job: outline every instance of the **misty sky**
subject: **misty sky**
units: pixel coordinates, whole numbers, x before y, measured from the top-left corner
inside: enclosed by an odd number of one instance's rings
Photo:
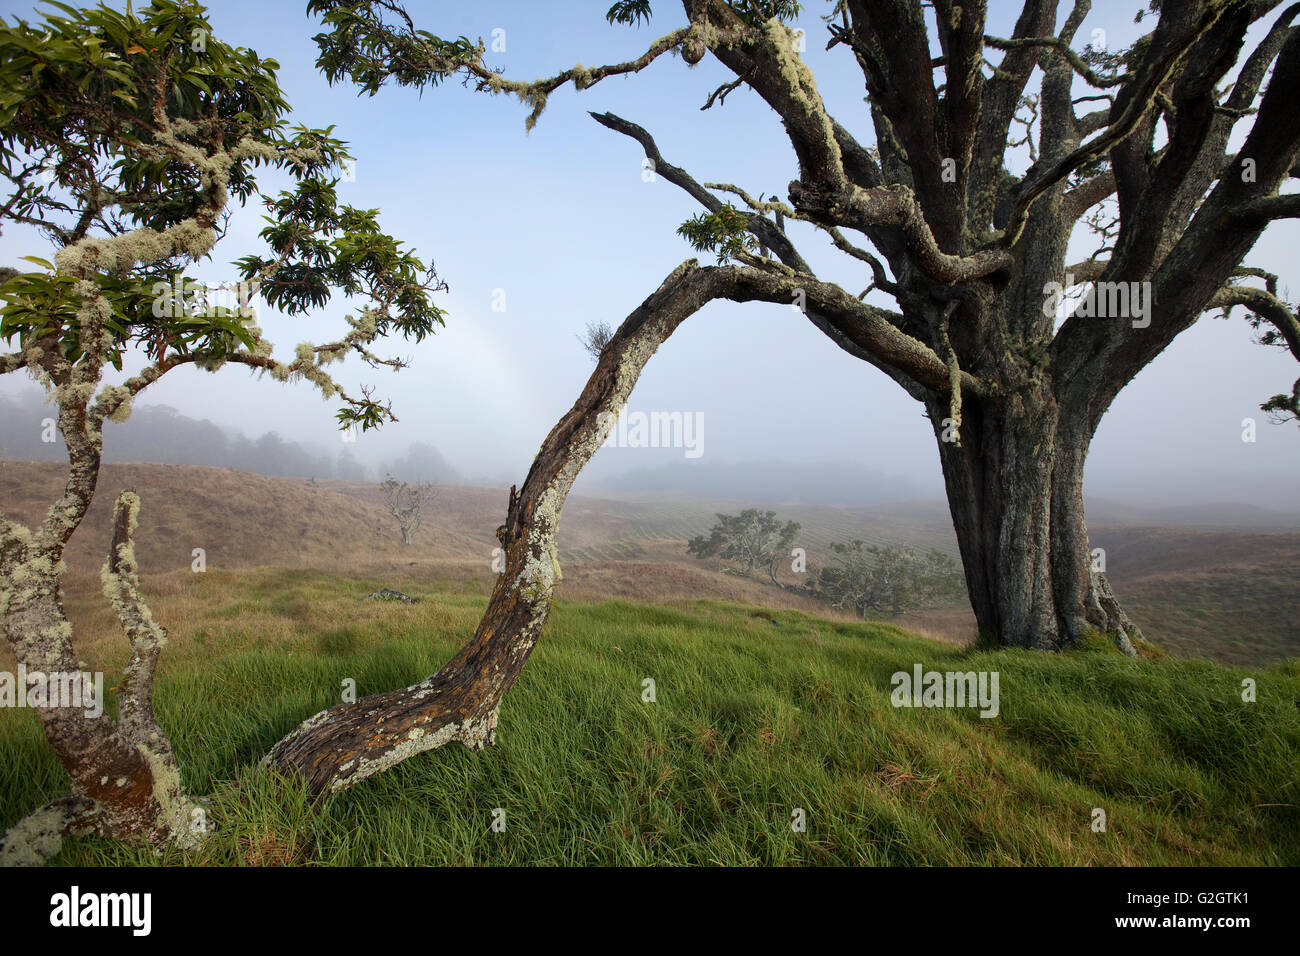
[[[339,184],[342,202],[381,209],[384,228],[435,262],[451,289],[436,300],[447,312],[447,327],[419,346],[394,340],[387,351],[412,358],[412,367],[395,375],[350,362],[336,373],[349,391],[366,382],[391,399],[400,421],[350,447],[370,461],[416,441],[431,442],[462,474],[520,482],[544,436],[576,398],[593,365],[574,337],[593,319],[616,325],[680,262],[695,255],[674,229],[700,207],[666,181],[644,182],[639,145],[594,123],[586,111],[610,111],[650,129],[666,158],[701,180],[738,183],[754,194],[784,192],[797,167],[778,118],[754,93],[739,88],[722,107],[700,112],[705,97],[730,75],[709,58],[693,69],[669,54],[635,77],[607,79],[588,91],[557,91],[534,131],[525,134],[526,109],[515,98],[475,93],[454,82],[423,93],[391,88],[362,99],[346,84],[331,89],[314,67],[317,22],[304,14],[305,0],[218,0],[209,7],[219,37],[276,58],[295,121],[336,128],[358,158],[355,181]],[[848,461],[907,479],[926,497],[943,493],[933,434],[918,405],[882,374],[843,353],[791,307],[716,302],[686,321],[648,365],[628,408],[703,413],[703,456],[688,461],[681,451],[604,448],[590,466],[597,475],[676,462],[681,466],[777,459],[800,463]],[[1087,464],[1089,494],[1153,502],[1246,501],[1295,510],[1300,427],[1269,425],[1258,404],[1275,393],[1288,392],[1299,370],[1288,352],[1256,346],[1239,309],[1228,322],[1205,316],[1123,392],[1102,424]],[[679,4],[659,0],[656,20],[640,29],[607,26],[603,15],[610,2],[414,2],[407,5],[420,27],[447,36],[491,37],[503,28],[507,49],[487,61],[518,80],[637,56],[651,40],[684,22]],[[142,397],[256,436],[271,429],[292,440],[337,445],[333,408],[305,383],[285,386],[232,367],[213,375],[184,367],[171,372]],[[806,52],[829,110],[864,142],[872,141],[859,68],[844,47],[825,52],[824,3],[813,2],[799,22],[810,33]],[[302,341],[324,342],[340,334],[345,305],[338,300],[319,314],[290,320],[260,308],[260,323],[284,358]],[[1287,299],[1300,295],[1295,266],[1300,224],[1275,222],[1246,262],[1280,274]],[[188,272],[212,283],[236,278],[227,263],[260,247],[260,208],[237,213],[215,259]],[[811,229],[796,223],[791,235],[819,274],[858,292],[870,279]],[[1136,3],[1101,0],[1079,35],[1103,28],[1112,47],[1132,41]],[[0,264],[51,252],[46,240],[11,227],[0,240]],[[989,31],[1008,35],[1018,5],[994,0]],[[1241,422],[1248,416],[1259,421],[1256,443],[1241,442]],[[0,377],[0,393],[33,388],[29,379]],[[3,1],[0,12],[32,18],[32,4]],[[497,290],[504,292],[505,312],[492,310]]]

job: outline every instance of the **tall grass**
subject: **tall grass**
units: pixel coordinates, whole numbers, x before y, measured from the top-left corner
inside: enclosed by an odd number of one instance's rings
[[[189,791],[208,796],[213,833],[200,849],[152,854],[101,840],[70,841],[56,863],[83,864],[764,864],[1271,864],[1300,864],[1300,660],[1250,672],[1197,661],[1126,659],[1100,646],[1065,655],[955,649],[882,624],[830,622],[806,615],[708,602],[664,606],[559,603],[529,665],[502,707],[497,745],[478,757],[456,746],[424,754],[313,808],[299,786],[256,765],[272,744],[304,718],[337,701],[346,678],[363,694],[408,684],[435,670],[470,634],[485,603],[479,595],[428,593],[414,606],[359,600],[380,582],[250,570],[209,576],[184,595],[158,595],[158,617],[175,622],[156,690],[160,721],[176,745]],[[32,710],[0,711],[0,827],[67,790],[67,779],[45,745]],[[999,671],[1000,715],[986,720],[973,710],[893,708],[890,677],[918,663],[928,670]],[[111,686],[125,657],[119,641],[93,640],[91,666],[107,668]],[[1258,681],[1258,702],[1243,703],[1240,683],[1248,676]],[[1106,811],[1106,832],[1093,832],[1094,809]],[[167,617],[169,600],[188,610],[183,618]],[[643,701],[646,678],[654,680],[655,702]],[[804,812],[806,831],[791,827],[797,808]]]

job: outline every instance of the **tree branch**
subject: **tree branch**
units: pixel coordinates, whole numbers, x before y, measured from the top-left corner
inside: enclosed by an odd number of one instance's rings
[[[133,492],[123,491],[115,504],[113,541],[102,574],[103,588],[129,641],[130,657],[124,669],[124,679],[119,705],[118,727],[125,737],[170,764],[176,763],[171,743],[156,722],[153,705],[153,682],[158,659],[167,639],[166,630],[154,621],[139,592],[139,578],[132,537],[138,518],[141,500]]]
[[[812,306],[806,312],[809,320],[841,348],[855,357],[867,362],[883,372],[919,401],[924,398],[924,388],[904,372],[890,365],[861,344],[861,331],[852,327],[852,316],[842,315],[832,318],[824,315]],[[638,141],[659,174],[684,190],[711,212],[716,212],[724,206],[721,201],[685,171],[664,160],[652,136],[644,128],[611,114],[591,114],[599,123]],[[774,252],[779,260],[793,272],[811,275],[812,270],[780,228],[767,217],[756,212],[749,215],[749,230],[766,246]],[[783,210],[793,218],[800,215],[782,205]],[[775,208],[779,203],[759,204]],[[890,321],[902,320],[900,316]]]
[[[1076,52],[1072,50],[1068,42],[1052,35],[1023,38],[1006,39],[985,35],[984,42],[993,48],[1006,51],[1029,47],[1049,47],[1067,60],[1076,73],[1090,85],[1101,90],[1121,85],[1133,78],[1131,74],[1124,74],[1114,77],[1102,77],[1090,68]]]
[[[1235,306],[1243,306],[1253,313],[1264,318],[1275,327],[1294,357],[1300,362],[1300,315],[1282,300],[1268,291],[1248,286],[1228,285],[1215,294],[1206,305],[1205,311],[1220,309],[1230,310]]]
[[[1244,225],[1263,225],[1270,221],[1285,218],[1300,218],[1300,194],[1289,194],[1260,198],[1247,202],[1228,213],[1228,217],[1235,222]]]
[[[796,209],[816,221],[831,225],[843,225],[865,232],[873,227],[888,226],[900,229],[914,264],[929,277],[943,283],[972,281],[1012,267],[1014,260],[1010,252],[1001,248],[985,249],[968,256],[950,255],[940,247],[912,190],[903,184],[865,190],[853,186],[839,193],[827,193],[795,181],[790,184],[790,195]]]
[[[1060,159],[1023,186],[1002,242],[1006,248],[1017,242],[1027,221],[1030,207],[1044,193],[1071,173],[1105,154],[1132,134],[1154,106],[1156,93],[1173,74],[1176,67],[1191,48],[1212,29],[1218,20],[1219,9],[1207,13],[1189,34],[1160,54],[1143,62],[1136,78],[1124,86],[1116,105],[1124,104],[1119,116],[1114,119],[1103,133]]]

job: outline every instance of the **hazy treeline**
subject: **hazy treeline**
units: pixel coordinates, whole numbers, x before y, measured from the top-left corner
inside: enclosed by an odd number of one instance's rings
[[[460,477],[433,446],[414,442],[402,457],[374,465],[361,462],[347,446],[332,452],[320,445],[293,442],[272,431],[255,438],[228,431],[207,420],[196,420],[166,405],[137,406],[127,423],[106,422],[104,459],[109,462],[143,462],[224,467],[266,475],[349,480],[379,480],[388,472],[405,481],[456,482]],[[66,461],[66,450],[56,428],[51,432],[47,421],[56,418],[54,407],[43,402],[38,392],[20,396],[0,396],[0,458],[14,460]],[[52,434],[54,441],[44,440]]]

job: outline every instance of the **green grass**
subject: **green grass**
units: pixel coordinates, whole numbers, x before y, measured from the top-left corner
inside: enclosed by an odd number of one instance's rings
[[[873,865],[1300,864],[1300,660],[1249,671],[1178,659],[1130,660],[1098,646],[1068,655],[955,649],[882,624],[829,622],[801,614],[700,601],[675,607],[560,602],[525,672],[502,706],[496,746],[477,757],[457,745],[421,755],[312,809],[301,789],[255,764],[297,722],[338,700],[342,680],[352,678],[363,695],[422,679],[453,653],[476,623],[484,598],[402,588],[425,599],[410,607],[358,600],[386,582],[333,579],[321,574],[250,571],[192,577],[162,665],[157,693],[160,722],[173,738],[190,792],[209,796],[214,832],[200,849],[152,854],[94,838],[69,842],[57,864],[868,864]],[[46,747],[32,710],[0,711],[0,828],[67,790],[67,778]],[[917,663],[928,670],[999,671],[1001,713],[985,720],[973,710],[893,708],[890,676]],[[99,666],[120,667],[124,651],[107,640]],[[1242,703],[1239,689],[1245,676],[1258,681],[1258,702]],[[246,627],[233,607],[279,625]],[[1106,833],[1091,831],[1093,808],[1107,812]],[[657,702],[642,702],[643,679],[655,680]],[[806,811],[806,833],[790,828],[794,808]],[[491,830],[494,809],[505,810],[505,832]],[[161,598],[154,613],[169,621]]]

